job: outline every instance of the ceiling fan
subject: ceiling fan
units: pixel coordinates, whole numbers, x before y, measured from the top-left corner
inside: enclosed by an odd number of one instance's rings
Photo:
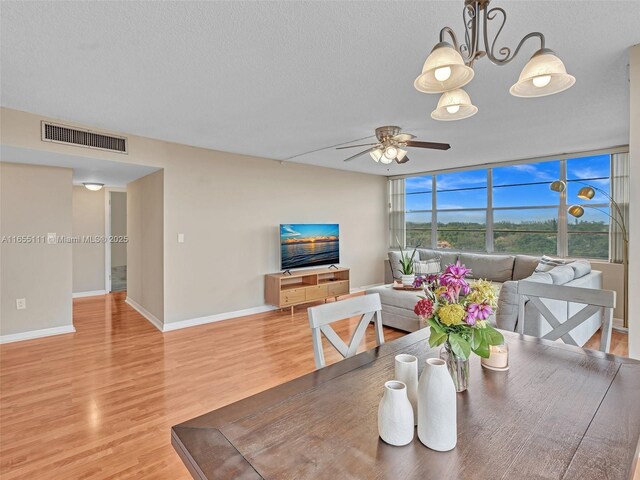
[[[441,143],[418,141],[413,140],[415,136],[408,133],[401,133],[401,128],[397,126],[385,126],[376,128],[375,132],[378,142],[370,144],[363,144],[340,147],[336,149],[345,149],[366,146],[370,148],[348,158],[343,161],[350,161],[364,154],[369,153],[373,160],[385,164],[391,164],[394,160],[399,164],[404,164],[410,160],[404,147],[412,147],[433,149],[440,150],[448,150],[451,146],[445,143]]]

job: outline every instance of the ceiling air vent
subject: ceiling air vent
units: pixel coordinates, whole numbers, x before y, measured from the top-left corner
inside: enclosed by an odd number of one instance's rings
[[[75,128],[43,121],[42,124],[42,140],[50,142],[68,144],[89,148],[121,153],[127,153],[127,138],[97,133],[87,130]]]

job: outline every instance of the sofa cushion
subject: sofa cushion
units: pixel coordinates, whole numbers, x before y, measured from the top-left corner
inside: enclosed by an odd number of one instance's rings
[[[420,300],[419,295],[424,295],[424,291],[414,291],[396,290],[392,288],[392,285],[384,285],[366,290],[366,294],[377,293],[380,295],[381,303],[384,305],[388,305],[408,310],[412,312],[417,302]]]
[[[478,279],[485,279],[498,282],[505,282],[512,279],[512,275],[515,256],[506,255],[471,254],[461,253],[458,260],[467,267],[471,269],[471,277]]]
[[[534,274],[522,280],[527,281],[529,281],[547,284],[553,284],[553,279],[549,273],[547,272],[535,272]]]
[[[497,310],[495,316],[495,321],[498,328],[510,331],[515,331],[518,313],[518,304],[519,300],[517,291],[518,281],[508,281],[503,283],[499,294]]]
[[[590,273],[592,269],[589,261],[585,260],[577,260],[568,264],[574,271],[574,279],[580,278]]]
[[[422,275],[437,274],[441,272],[441,266],[440,257],[427,260],[421,260],[414,262],[414,273],[417,275]]]
[[[531,256],[527,255],[516,255],[514,263],[513,275],[512,276],[513,280],[521,280],[531,276],[534,272],[540,261],[540,257]]]
[[[441,267],[441,271],[444,271],[447,265],[455,264],[458,259],[459,252],[443,250],[423,249],[419,249],[418,252],[420,256],[420,260],[429,260],[435,258],[440,258]]]
[[[574,270],[568,265],[561,265],[555,267],[547,272],[551,276],[554,285],[563,285],[573,280],[574,278]]]
[[[555,267],[561,265],[565,265],[572,262],[573,260],[554,258],[544,255],[543,255],[539,262],[537,268],[536,266],[535,272],[545,272],[549,271]]]
[[[402,276],[401,266],[400,259],[401,259],[401,255],[400,251],[388,251],[388,257],[390,262],[390,266],[392,271],[393,278],[398,279]],[[413,252],[413,250],[405,251],[405,255],[409,255],[410,256]],[[417,252],[414,257],[414,260],[418,260],[419,256]]]

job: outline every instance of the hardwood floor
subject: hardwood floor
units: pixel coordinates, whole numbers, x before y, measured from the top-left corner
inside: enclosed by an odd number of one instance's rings
[[[626,357],[628,356],[628,334],[613,330],[612,335],[610,349],[610,353],[616,355]],[[600,330],[598,330],[590,340],[585,344],[584,348],[588,348],[596,350],[599,350],[600,344]]]
[[[0,477],[4,480],[19,479],[105,479],[120,478],[189,479],[189,474],[170,445],[170,426],[310,372],[315,369],[310,331],[305,308],[300,306],[292,317],[288,311],[267,313],[162,334],[124,302],[125,293],[74,300],[74,323],[77,333],[0,346]],[[356,327],[357,319],[342,321],[335,330],[344,338]],[[327,364],[342,359],[337,352],[325,345]],[[362,350],[375,346],[375,336],[370,326]],[[385,328],[385,339],[389,341],[405,333]]]
[[[313,351],[305,308],[299,307],[292,317],[288,311],[260,314],[162,334],[124,302],[125,293],[74,300],[74,324],[78,333],[0,346],[0,476],[3,480],[20,479],[109,479],[118,478],[189,479],[189,475],[170,445],[170,426],[310,372],[314,369]],[[614,331],[612,353],[627,355],[626,335]],[[356,327],[357,319],[343,321],[336,329],[344,338]],[[325,344],[327,364],[340,360],[339,354]],[[375,345],[374,332],[370,326],[363,350]],[[386,341],[402,336],[403,332],[385,328]],[[599,338],[597,333],[589,345],[597,349]]]

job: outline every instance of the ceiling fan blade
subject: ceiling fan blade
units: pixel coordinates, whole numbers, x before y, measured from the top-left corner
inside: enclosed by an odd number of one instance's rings
[[[408,156],[406,154],[401,161],[396,159],[396,161],[398,164],[402,164],[406,163],[410,160]]]
[[[401,133],[391,138],[395,141],[400,143],[404,143],[409,141],[416,137],[414,135],[406,133]]]
[[[414,147],[434,149],[441,150],[447,150],[451,148],[450,144],[444,143],[429,142],[419,141],[415,141],[411,140],[406,142],[406,145],[410,147]]]
[[[340,147],[336,147],[336,149],[345,149],[358,147],[369,146],[377,145],[377,143],[371,143],[369,144],[362,144],[347,146]]]
[[[361,152],[348,158],[343,161],[345,162],[350,161],[373,150],[374,149],[368,149],[366,150]]]

